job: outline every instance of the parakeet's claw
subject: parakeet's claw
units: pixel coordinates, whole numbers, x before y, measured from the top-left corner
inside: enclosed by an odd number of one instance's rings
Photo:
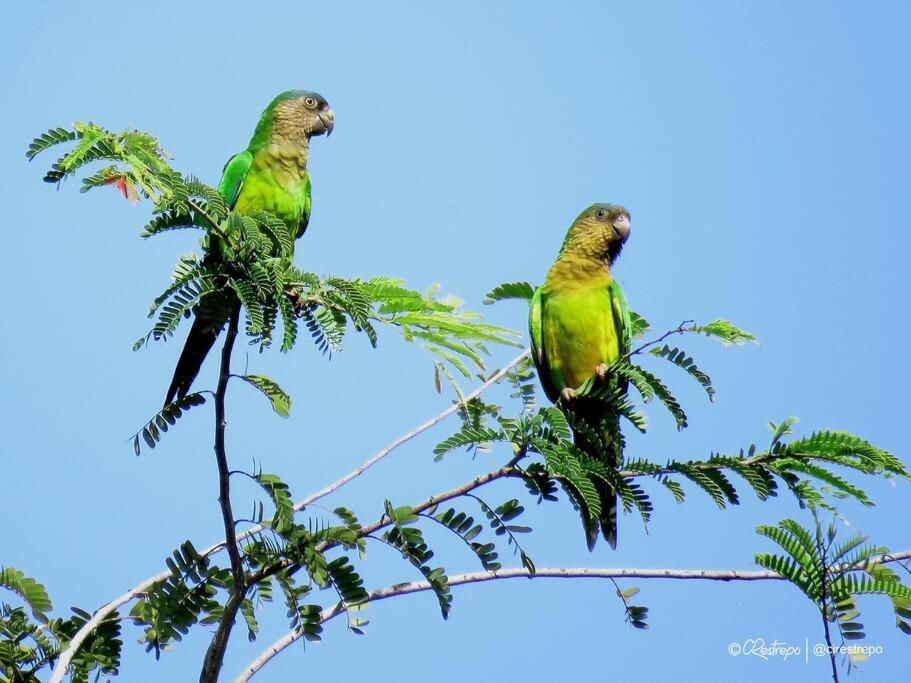
[[[560,395],[562,401],[566,403],[573,401],[576,397],[576,390],[570,387],[566,387],[561,390]]]
[[[606,381],[609,374],[609,369],[607,364],[601,363],[596,367],[595,372],[596,376],[603,382]]]

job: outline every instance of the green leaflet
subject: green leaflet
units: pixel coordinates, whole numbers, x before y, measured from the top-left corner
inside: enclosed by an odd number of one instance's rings
[[[291,398],[275,381],[270,378],[263,375],[255,375],[250,374],[238,376],[238,377],[258,389],[262,394],[268,398],[275,413],[282,417],[289,418],[291,405]]]

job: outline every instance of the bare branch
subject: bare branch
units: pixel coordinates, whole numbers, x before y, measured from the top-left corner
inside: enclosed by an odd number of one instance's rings
[[[452,586],[507,579],[522,578],[528,579],[549,578],[567,579],[582,578],[615,579],[619,578],[637,579],[705,580],[726,582],[737,581],[751,581],[786,580],[784,576],[769,570],[723,570],[652,568],[537,568],[533,575],[525,568],[511,568],[494,572],[482,571],[448,576],[448,584]],[[273,658],[301,637],[302,633],[292,631],[274,642],[235,679],[234,683],[245,683],[260,670]],[[365,602],[374,602],[402,595],[430,590],[431,586],[426,580],[396,584],[371,592]],[[870,564],[888,563],[911,558],[911,549],[870,559]],[[339,603],[321,612],[321,624],[346,611],[345,606]]]

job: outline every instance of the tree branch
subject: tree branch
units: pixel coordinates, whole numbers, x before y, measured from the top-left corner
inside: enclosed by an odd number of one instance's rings
[[[395,449],[429,429],[457,411],[461,404],[469,402],[500,381],[507,373],[511,369],[527,358],[532,352],[528,347],[472,392],[437,415],[395,440],[359,466],[331,484],[303,499],[294,506],[295,512],[344,486],[391,453]]]
[[[541,578],[557,578],[562,579],[585,578],[615,579],[619,578],[638,579],[704,580],[728,582],[737,581],[787,580],[784,576],[769,570],[725,570],[650,568],[560,568],[538,568],[533,575],[525,568],[510,568],[494,572],[482,571],[448,576],[448,582],[450,586],[516,578],[536,579]],[[292,631],[274,642],[235,679],[234,683],[245,683],[273,658],[303,636],[302,633]],[[371,592],[365,602],[375,602],[402,595],[431,590],[431,585],[424,580],[396,584]],[[911,558],[911,550],[901,551],[870,559],[871,564],[889,563]],[[347,611],[343,604],[339,603],[321,612],[321,624]]]
[[[168,578],[171,574],[167,570],[148,578],[99,608],[85,624],[76,632],[66,648],[61,651],[51,677],[48,683],[62,683],[67,670],[76,652],[90,634],[114,611],[145,593],[155,584]],[[416,428],[396,439],[358,467],[326,487],[308,496],[294,505],[294,510],[298,511],[342,487],[384,458],[399,447],[437,424],[457,411],[461,403],[455,403]],[[463,398],[465,402],[472,400],[501,380],[508,371],[523,361],[531,352],[527,347],[523,352],[509,362],[484,383]],[[260,524],[233,536],[236,541],[240,542],[264,529]],[[218,552],[225,547],[225,541],[213,545],[201,552],[204,557]]]
[[[215,634],[207,650],[200,676],[200,683],[214,683],[218,678],[232,629],[239,609],[247,590],[246,577],[236,537],[235,524],[230,497],[230,470],[228,465],[225,444],[226,417],[225,412],[225,397],[230,375],[231,356],[238,331],[240,305],[239,300],[234,306],[229,322],[221,357],[220,372],[215,398],[215,434],[214,447],[219,479],[219,500],[225,532],[225,545],[230,560],[233,583],[228,592],[228,597]]]
[[[505,466],[478,476],[466,483],[454,488],[432,496],[411,507],[412,514],[419,514],[440,503],[456,498],[498,479],[514,476],[520,476],[520,470],[513,467]],[[269,565],[250,575],[248,585],[253,585],[285,568],[290,567],[294,564],[284,559],[279,562]],[[356,534],[357,539],[365,537],[392,524],[392,520],[384,515],[372,523],[362,527]],[[315,551],[321,553],[340,545],[340,541],[323,541],[315,546]]]

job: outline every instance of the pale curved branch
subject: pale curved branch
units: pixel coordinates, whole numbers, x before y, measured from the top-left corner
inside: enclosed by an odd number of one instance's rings
[[[294,510],[299,511],[308,505],[339,489],[360,475],[399,447],[437,424],[457,411],[463,402],[467,402],[475,398],[501,380],[509,371],[527,358],[531,349],[527,348],[514,358],[473,391],[465,396],[461,402],[457,402],[409,432],[399,437],[356,468],[322,489],[306,497],[294,505]],[[75,653],[89,635],[93,631],[114,611],[147,592],[150,588],[170,575],[170,571],[164,571],[145,580],[99,608],[85,624],[74,635],[67,647],[62,650],[53,670],[49,683],[62,683]],[[236,541],[240,542],[264,529],[260,524],[235,535]],[[220,542],[204,550],[201,555],[208,556],[223,549],[226,543]]]
[[[462,404],[471,401],[492,386],[497,383],[514,367],[523,361],[530,355],[531,349],[527,348],[519,354],[472,392],[466,395],[462,401],[457,402],[413,430],[401,436],[356,468],[328,486],[312,494],[295,504],[294,509],[298,511],[342,487],[384,458],[397,448],[432,427],[457,411]]]
[[[480,571],[448,576],[449,586],[517,578],[533,579],[542,578],[654,579],[729,581],[752,581],[787,580],[781,574],[768,570],[721,570],[654,568],[537,568],[534,575],[523,567],[505,569],[497,571]],[[245,683],[259,671],[273,658],[303,636],[301,632],[291,631],[277,640],[265,650],[235,678],[234,683]],[[427,581],[415,581],[396,584],[371,592],[365,602],[375,602],[402,595],[431,590],[432,586]],[[869,564],[891,563],[911,558],[911,549],[887,554],[870,560]],[[347,610],[339,603],[322,611],[320,617],[320,624],[328,621]]]

